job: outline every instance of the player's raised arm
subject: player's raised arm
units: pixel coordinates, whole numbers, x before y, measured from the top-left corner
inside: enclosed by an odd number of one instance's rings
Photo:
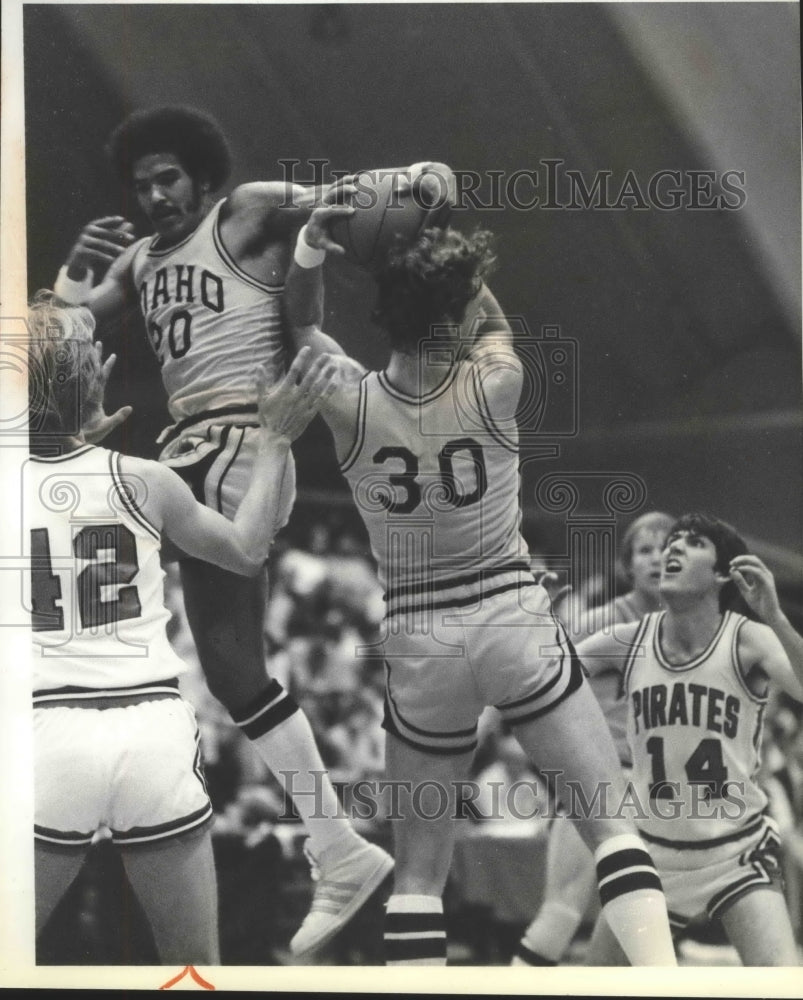
[[[743,627],[749,652],[768,676],[794,697],[803,700],[803,637],[795,630],[782,610],[778,597],[773,574],[762,560],[754,555],[740,555],[730,562],[730,574],[742,596],[750,607],[770,629],[776,642],[766,637],[766,630],[753,627],[755,623]]]
[[[628,656],[631,651],[640,623],[636,622],[617,626],[615,632],[599,631],[580,642],[577,646],[577,653],[592,680],[604,674],[614,674],[620,676],[624,674]]]
[[[98,319],[108,318],[123,309],[126,299],[126,287],[131,259],[129,249],[135,241],[133,225],[121,216],[109,216],[91,221],[81,231],[56,279],[53,290],[59,298],[71,305],[87,305]],[[95,285],[95,273],[105,271],[104,277]]]
[[[149,469],[157,479],[157,495],[145,501],[145,514],[155,519],[166,535],[187,554],[243,575],[256,575],[264,564],[277,529],[276,518],[288,450],[292,442],[306,427],[336,387],[336,368],[331,358],[323,354],[313,360],[309,349],[299,353],[282,382],[268,390],[265,371],[260,369],[260,438],[251,481],[232,522],[217,512],[198,503],[187,486],[171,469],[153,462]]]
[[[322,266],[328,251],[341,255],[344,249],[331,238],[328,226],[333,219],[350,216],[356,211],[351,205],[337,203],[319,205],[311,214],[306,224],[299,232],[285,284],[284,304],[285,314],[292,341],[297,350],[307,346],[315,353],[343,354],[342,349],[335,340],[320,329],[319,320],[322,311],[323,283]],[[341,189],[347,193],[356,189],[347,186]]]
[[[234,214],[248,216],[273,238],[290,233],[306,223],[316,207],[335,203],[349,193],[355,193],[355,189],[349,189],[354,179],[354,174],[348,174],[327,185],[309,186],[291,182],[279,181],[250,182],[237,187],[228,197],[221,216],[224,220]],[[456,180],[452,171],[447,165],[433,161],[422,161],[400,169],[399,192],[418,183],[434,202],[454,204],[456,199]],[[341,249],[330,240],[334,253]]]
[[[111,354],[102,362],[102,343],[98,341],[94,344],[100,368],[97,378],[83,403],[82,416],[82,429],[85,440],[90,443],[97,444],[107,437],[113,430],[127,419],[133,411],[133,407],[125,405],[110,415],[106,415],[104,402],[106,384],[116,361],[116,354]]]
[[[254,238],[272,241],[287,237],[305,223],[321,196],[320,188],[303,186],[295,183],[279,181],[255,181],[242,184],[235,188],[227,198],[221,210],[221,222],[235,217],[238,225],[246,225],[254,231]]]

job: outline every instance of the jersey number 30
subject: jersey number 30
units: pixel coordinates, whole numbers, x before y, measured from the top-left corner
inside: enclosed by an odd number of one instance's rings
[[[76,591],[82,628],[96,627],[127,619],[141,617],[141,607],[137,587],[129,584],[139,570],[135,535],[123,524],[104,524],[83,527],[73,538],[73,553],[76,559],[86,563],[76,577]],[[31,529],[31,579],[32,631],[62,631],[64,627],[64,609],[55,602],[62,597],[62,578],[53,572],[48,529]]]
[[[438,454],[439,476],[443,499],[452,508],[468,507],[480,501],[487,489],[488,481],[482,446],[474,439],[468,437],[447,442]],[[422,490],[419,480],[419,458],[404,446],[384,446],[373,455],[373,462],[383,464],[392,459],[402,460],[405,470],[388,474],[389,483],[395,488],[404,491],[404,498],[380,497],[380,503],[390,514],[411,514],[422,502]],[[468,456],[473,466],[475,481],[472,491],[460,492],[454,465],[455,456],[461,453]]]

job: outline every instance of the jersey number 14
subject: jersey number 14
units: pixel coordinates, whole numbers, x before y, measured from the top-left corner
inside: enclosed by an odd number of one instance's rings
[[[686,778],[689,784],[706,785],[711,797],[722,798],[723,788],[728,780],[728,771],[723,759],[722,747],[720,741],[714,738],[703,738],[685,763]],[[674,791],[667,778],[664,759],[664,739],[659,736],[651,736],[646,743],[646,748],[651,758],[653,779],[650,785],[650,798],[670,799],[674,797]]]

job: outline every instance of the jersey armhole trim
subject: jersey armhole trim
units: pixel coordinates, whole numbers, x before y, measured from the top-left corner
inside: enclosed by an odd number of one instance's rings
[[[134,520],[158,542],[161,542],[161,534],[158,530],[146,517],[137,504],[127,484],[125,483],[120,465],[120,452],[110,452],[109,457],[110,471],[116,492],[124,508]]]
[[[271,284],[261,281],[246,273],[236,262],[225,246],[220,231],[220,214],[218,210],[212,228],[212,236],[215,249],[222,262],[232,273],[239,280],[269,295],[280,295],[284,289],[284,284]]]
[[[69,452],[50,455],[31,453],[28,456],[28,460],[37,464],[54,464],[68,461],[92,450],[97,446],[87,443],[82,446],[74,450]],[[60,446],[53,445],[54,449]]]
[[[357,424],[354,441],[340,466],[341,472],[345,473],[353,466],[360,454],[365,440],[367,399],[367,379],[371,373],[367,373],[361,377],[359,385],[359,394],[357,416]]]
[[[486,396],[485,389],[479,376],[478,367],[478,361],[471,361],[471,368],[470,373],[478,410],[485,428],[498,443],[507,450],[518,454],[518,442],[506,435],[502,429],[498,427],[491,413],[491,409]]]
[[[738,616],[740,620],[737,620],[733,631],[731,647],[732,654],[731,660],[735,673],[742,688],[750,699],[755,703],[761,706],[766,705],[768,700],[768,693],[763,696],[751,690],[743,671],[743,666],[739,655],[738,642],[740,633],[742,628],[749,619],[742,616]]]
[[[633,667],[640,650],[646,648],[646,642],[647,632],[651,623],[652,615],[648,614],[642,618],[632,641],[633,645],[627,657],[624,670],[622,674],[622,689],[626,694],[630,694],[630,684]]]

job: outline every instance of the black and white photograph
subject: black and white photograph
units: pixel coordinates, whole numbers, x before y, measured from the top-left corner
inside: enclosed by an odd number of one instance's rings
[[[3,824],[0,834],[0,985],[10,987],[588,995],[799,996],[803,953],[803,384],[801,320],[801,82],[797,2],[14,3],[4,6],[0,298],[3,670],[0,675]]]

